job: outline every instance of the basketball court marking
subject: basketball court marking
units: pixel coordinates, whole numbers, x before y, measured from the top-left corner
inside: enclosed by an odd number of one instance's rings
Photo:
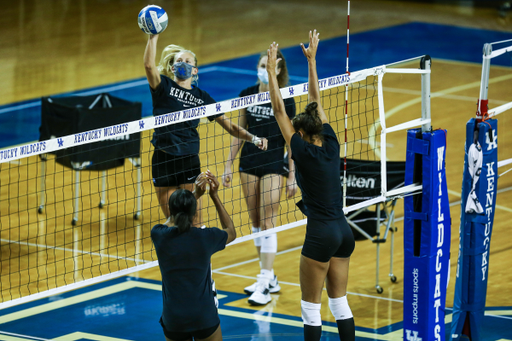
[[[474,82],[457,86],[440,91],[431,93],[431,98],[444,97],[444,96],[452,93],[475,88],[479,88],[481,84],[480,80]],[[405,102],[389,110],[385,111],[385,117],[388,118],[401,111],[407,108],[417,104],[421,103],[422,97],[418,97],[411,100]],[[377,157],[380,157],[380,150],[376,147],[377,145],[375,140],[376,136],[376,132],[380,125],[380,121],[376,121],[369,129],[370,143]],[[509,74],[489,79],[489,84],[491,84],[512,79],[512,74]]]
[[[500,209],[512,213],[512,208],[510,208],[500,205],[496,204],[495,207],[496,209]],[[457,191],[452,190],[448,190],[448,193],[458,197],[461,197],[461,193]],[[509,187],[498,191],[498,193],[502,193],[507,191],[512,190],[512,187]],[[456,202],[460,204],[461,201]]]
[[[53,311],[80,303],[104,297],[131,289],[138,288],[157,291],[161,291],[161,284],[135,280],[128,280],[105,287],[55,301],[20,310],[0,317],[0,324],[5,324],[9,322],[32,317],[37,318],[37,315]],[[272,316],[272,308],[267,307],[255,312],[250,312],[246,311],[242,308],[236,308],[230,309],[230,307],[222,305],[219,310],[219,315],[238,319],[267,322],[273,325],[277,325],[295,327],[301,330],[303,327],[303,323],[301,319],[297,317],[293,317],[287,318],[286,315]],[[400,328],[387,332],[384,332],[390,328],[379,328],[385,333],[379,333],[378,330],[373,331],[356,330],[356,336],[360,338],[366,339],[390,341],[395,340],[401,340],[404,331]],[[51,339],[57,341],[72,341],[84,339],[103,341],[126,341],[127,339],[118,338],[94,334],[83,332],[79,330]],[[1,331],[0,339],[8,341],[37,340],[47,341],[48,339]],[[490,310],[486,311],[486,316],[496,317],[508,319],[512,319],[512,317],[502,315],[512,315],[512,311],[503,309],[498,310]],[[326,322],[322,327],[323,331],[337,334],[337,327]],[[452,315],[447,313],[445,323],[450,323]],[[219,295],[220,300],[227,298],[227,295]]]
[[[100,253],[85,251],[78,249],[72,249],[48,245],[31,243],[20,241],[16,241],[5,239],[0,239],[0,242],[10,244],[18,244],[24,246],[34,247],[37,248],[50,249],[60,251],[75,253],[83,254],[105,258],[110,258],[114,259],[130,261],[144,263],[150,263],[153,261],[148,261],[143,259],[139,259],[127,257],[116,256],[108,254]]]

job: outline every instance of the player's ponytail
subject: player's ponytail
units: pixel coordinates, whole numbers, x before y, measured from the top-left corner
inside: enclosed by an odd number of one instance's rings
[[[196,213],[197,206],[197,202],[193,193],[188,190],[184,189],[179,189],[172,193],[169,199],[169,206],[171,217],[173,218],[174,224],[178,229],[180,233],[186,232],[192,224]]]
[[[302,129],[304,133],[311,137],[318,136],[318,138],[322,139],[322,131],[323,129],[321,120],[318,111],[318,104],[315,102],[310,102],[306,107],[304,112],[294,117],[292,121],[293,126],[296,132]]]

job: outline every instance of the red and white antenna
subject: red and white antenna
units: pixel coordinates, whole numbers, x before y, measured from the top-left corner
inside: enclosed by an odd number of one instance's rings
[[[347,129],[348,121],[348,83],[346,83],[345,88],[345,132],[344,155],[344,163],[343,186],[343,207],[346,207],[346,191],[347,185],[346,187],[347,175],[347,145],[348,127]],[[350,0],[348,0],[347,19],[347,45],[346,68],[346,73],[350,75],[349,68],[349,34],[350,12]]]

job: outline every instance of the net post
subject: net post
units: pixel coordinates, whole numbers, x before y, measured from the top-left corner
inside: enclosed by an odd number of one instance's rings
[[[422,105],[422,117],[421,115],[422,120],[431,119],[430,100],[431,96],[430,89],[430,73],[425,73],[421,75],[421,83]],[[426,55],[421,58],[420,65],[420,69],[425,70],[431,70],[431,57],[428,55]],[[422,132],[428,131],[430,128],[428,123],[422,125]]]
[[[387,141],[386,139],[387,135],[387,128],[385,118],[384,103],[383,86],[382,84],[384,73],[383,69],[378,72],[378,89],[379,115],[379,119],[381,127],[380,140],[380,148],[381,158],[380,162],[381,166],[381,195],[385,197],[387,194],[387,167],[386,163],[387,159],[387,149],[386,151]]]
[[[480,91],[479,98],[477,105],[477,109],[476,116],[477,120],[481,121],[487,117],[488,103],[488,94],[489,76],[491,59],[490,56],[492,53],[492,44],[485,43],[483,49],[483,55],[482,70]]]

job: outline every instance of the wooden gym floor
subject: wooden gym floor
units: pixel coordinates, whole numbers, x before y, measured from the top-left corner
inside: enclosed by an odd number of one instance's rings
[[[136,15],[147,3],[135,0],[129,1],[65,1],[22,0],[3,4],[4,19],[0,24],[0,106],[144,77],[142,57],[147,37],[137,28]],[[200,66],[256,54],[266,49],[273,40],[285,48],[306,41],[308,30],[317,28],[323,40],[346,35],[346,1],[322,0],[311,2],[296,0],[270,1],[218,1],[184,0],[180,1],[156,1],[170,13],[170,25],[159,41],[159,48],[171,43],[185,46],[197,54]],[[453,302],[460,210],[465,124],[475,113],[482,64],[434,58],[432,70],[432,126],[448,129],[446,164],[452,218],[451,273],[446,305],[451,308]],[[381,244],[379,283],[385,291],[378,295],[375,290],[375,245],[368,241],[358,242],[352,258],[348,290],[350,303],[358,328],[379,329],[402,322],[403,276],[403,254],[402,221],[397,219],[393,271],[398,278],[397,284],[388,280],[390,243]],[[479,32],[494,31],[507,32],[512,38],[512,13],[507,17],[500,17],[495,9],[406,1],[351,1],[351,36],[412,22],[442,24],[475,29]],[[508,224],[512,216],[512,175],[508,174],[500,178],[490,257],[487,307],[501,307],[499,314],[504,322],[512,317],[512,299],[509,294],[512,275],[508,268],[512,254],[512,242],[508,235]],[[278,234],[278,252],[274,269],[281,283],[281,294],[273,295],[274,303],[265,311],[300,318],[300,297],[298,262],[306,227],[299,227]],[[243,288],[253,282],[259,269],[252,241],[232,246],[214,256],[212,261],[217,288],[222,292],[243,293]],[[398,75],[386,75],[385,85],[386,111],[391,113],[388,126],[403,122],[420,106],[413,101],[418,97],[419,78],[412,81]],[[133,224],[133,230],[126,240],[134,240],[136,233],[146,233],[161,214],[152,197],[149,168],[143,167],[143,191],[150,209],[145,210],[140,224],[123,215],[132,212],[135,202],[130,195],[136,189],[129,187],[123,207],[111,208],[108,215],[120,216],[115,224]],[[38,244],[35,229],[42,228],[36,216],[14,216],[1,206],[2,255],[7,253],[5,240],[25,237]],[[512,80],[510,67],[493,67],[490,77],[492,83],[489,88],[490,108],[511,101]],[[87,236],[95,235],[86,223],[73,229],[62,228],[70,223],[56,213],[44,228],[47,234],[58,234],[71,245],[75,231]],[[511,158],[512,135],[506,130],[512,123],[509,112],[499,117],[499,159]],[[404,133],[388,136],[388,156],[390,160],[403,160],[405,152]],[[118,252],[116,245],[122,241],[116,233],[103,241],[105,253]],[[9,184],[9,171],[1,165],[1,196],[5,195],[14,184]],[[134,274],[141,279],[160,280],[158,267]],[[244,297],[230,301],[226,308],[260,310],[249,306]],[[142,248],[141,257],[132,263],[140,263],[151,253],[151,245],[138,245],[131,243],[126,247]],[[26,226],[19,231],[7,233],[3,228],[17,219]],[[322,320],[333,323],[325,294],[322,306]],[[26,167],[27,174],[39,167],[34,156]],[[109,183],[121,183],[120,175],[109,172]],[[31,196],[22,206],[33,206],[38,198],[29,190]],[[69,201],[73,193],[70,187],[58,200]],[[36,187],[35,177],[26,176],[32,180],[25,182],[28,188]],[[220,175],[223,165],[219,163],[210,168]],[[395,212],[398,218],[403,217],[402,201]],[[223,326],[224,335],[241,335]],[[2,292],[9,280],[2,271]],[[345,57],[341,54],[339,70],[344,70]],[[209,128],[201,127],[201,134],[210,134],[211,124]],[[367,50],[368,55],[377,56],[381,51]],[[350,55],[353,60],[369,57],[364,55]],[[425,40],[436,42],[436,37],[426,35]],[[91,244],[103,242],[92,238],[86,238]],[[401,339],[399,333],[384,339]],[[90,227],[100,231],[101,226],[90,223]],[[145,154],[142,161],[147,163],[150,155]],[[70,178],[61,180],[68,185],[72,182]],[[292,206],[298,197],[286,203]],[[160,328],[153,322],[150,328]],[[350,44],[358,45],[355,38]]]

